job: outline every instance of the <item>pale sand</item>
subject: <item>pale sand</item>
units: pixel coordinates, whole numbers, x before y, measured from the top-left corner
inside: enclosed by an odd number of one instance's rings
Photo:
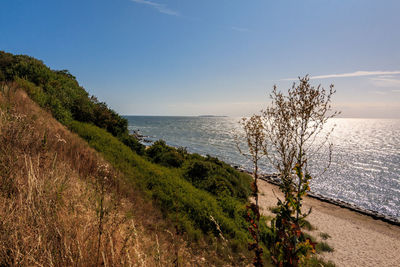
[[[321,254],[324,259],[333,261],[338,266],[400,266],[400,227],[381,221],[335,205],[317,200],[312,198],[306,197],[304,201],[304,209],[307,210],[312,206],[312,211],[307,220],[318,229],[310,233],[320,241],[319,233],[327,233],[332,237],[325,241],[334,248],[334,252],[325,252]],[[261,193],[259,199],[260,206],[264,214],[271,215],[268,207],[276,206],[276,197],[272,191],[273,190],[277,196],[282,197],[278,187],[261,180],[259,183],[259,189]]]

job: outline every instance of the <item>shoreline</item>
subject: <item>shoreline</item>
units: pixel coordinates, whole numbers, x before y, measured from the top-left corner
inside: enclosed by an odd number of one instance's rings
[[[312,192],[308,192],[307,197],[316,199],[316,200],[328,203],[339,207],[344,208],[357,213],[371,217],[376,220],[380,220],[387,223],[392,224],[390,225],[400,226],[400,220],[394,217],[379,213],[379,212],[362,208],[353,204],[337,199],[326,197],[318,193]],[[259,179],[275,186],[279,186],[278,174],[261,174]],[[247,174],[252,175],[252,173],[244,169],[234,166],[238,170]]]

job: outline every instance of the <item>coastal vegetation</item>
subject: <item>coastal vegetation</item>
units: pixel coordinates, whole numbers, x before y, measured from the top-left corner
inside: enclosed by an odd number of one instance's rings
[[[184,240],[172,233],[173,229],[165,223],[156,208],[140,198],[131,187],[126,187],[119,173],[83,140],[71,132],[31,101],[24,91],[2,87],[0,98],[0,266],[94,266],[98,265],[119,266],[133,265],[152,266],[172,265],[178,253],[180,264],[185,265],[200,261],[202,257],[213,258],[205,253],[197,252],[198,256],[187,249]],[[145,225],[152,225],[157,228],[150,229]]]
[[[102,152],[106,160],[125,175],[126,179],[134,186],[139,188],[158,204],[166,216],[171,220],[177,223],[179,230],[187,233],[189,237],[195,240],[199,239],[202,233],[210,233],[219,236],[215,223],[210,223],[210,215],[218,222],[221,231],[228,237],[236,241],[236,245],[240,244],[248,238],[241,229],[245,222],[242,215],[243,211],[241,207],[246,200],[246,190],[240,191],[230,191],[228,186],[233,187],[222,175],[219,181],[212,176],[213,172],[225,173],[227,175],[234,170],[231,166],[225,169],[213,162],[211,158],[185,162],[186,168],[168,167],[150,162],[145,158],[138,155],[109,133],[93,125],[75,121],[70,125],[71,129],[79,135],[98,151]],[[232,182],[243,183],[250,180],[243,174],[231,175]],[[197,181],[199,173],[210,176],[202,176],[203,181]],[[242,195],[242,199],[235,198],[235,194]],[[227,186],[218,188],[218,182]],[[187,180],[192,177],[194,179],[193,184]],[[161,141],[152,146],[158,146]],[[190,155],[191,158],[197,155]],[[205,188],[209,190],[200,189]]]
[[[256,214],[255,225],[248,231],[257,233],[257,226],[260,219],[258,203],[258,190],[257,186],[258,168],[258,161],[265,155],[278,172],[280,182],[279,187],[284,196],[284,199],[277,198],[277,207],[271,211],[276,215],[271,221],[270,232],[266,237],[265,242],[268,246],[272,261],[278,266],[297,266],[308,261],[311,252],[315,252],[316,246],[318,251],[333,251],[325,242],[317,244],[303,233],[302,228],[311,229],[310,224],[304,219],[310,214],[311,210],[304,212],[302,208],[303,199],[310,190],[310,184],[311,176],[308,164],[309,160],[324,146],[328,146],[328,151],[330,155],[332,145],[328,143],[328,138],[333,128],[328,131],[320,141],[316,141],[317,136],[321,134],[328,119],[335,117],[339,112],[331,112],[331,98],[335,92],[332,84],[327,92],[321,85],[315,87],[310,84],[309,76],[299,79],[299,84],[294,83],[285,95],[274,86],[271,96],[271,104],[259,115],[253,115],[250,119],[243,118],[240,123],[246,135],[247,144],[254,167],[254,176],[253,195],[255,199],[254,209]],[[254,261],[256,266],[260,266],[259,253],[257,249]],[[259,246],[256,234],[255,236],[255,247]]]
[[[277,215],[269,227],[267,218],[260,216],[257,200],[255,207],[249,199],[250,195],[257,197],[258,160],[263,156],[268,156],[265,143],[265,124],[258,132],[264,135],[262,143],[256,140],[257,152],[252,154],[255,165],[255,183],[251,176],[238,170],[214,157],[188,153],[185,148],[172,148],[160,139],[146,148],[135,135],[129,133],[127,121],[94,96],[90,96],[68,71],[52,70],[38,60],[28,56],[0,52],[1,120],[0,126],[1,136],[0,158],[1,170],[0,186],[2,202],[1,218],[9,218],[0,224],[0,265],[129,265],[133,264],[157,266],[168,265],[180,266],[205,261],[218,265],[248,265],[251,261],[248,244],[258,252],[256,265],[267,264],[273,260],[275,264],[286,264],[282,258],[288,256],[286,247],[276,247],[278,240],[286,240],[280,234],[283,216],[289,216],[290,223],[300,227],[305,217],[301,212],[301,199],[308,189],[305,151],[295,155],[297,176],[300,182],[301,196],[293,187],[296,181],[290,180],[290,198],[278,205]],[[302,263],[306,265],[315,260],[307,257]],[[297,234],[290,229],[290,234]],[[305,244],[305,239],[298,239]]]
[[[261,245],[261,230],[260,219],[261,217],[258,199],[259,191],[257,183],[259,178],[259,163],[266,154],[265,145],[266,147],[266,138],[265,131],[261,115],[254,115],[249,118],[243,118],[239,122],[243,130],[245,142],[248,148],[245,151],[240,145],[240,138],[237,134],[235,138],[237,147],[241,154],[250,159],[253,165],[253,174],[254,180],[252,183],[252,197],[254,197],[254,203],[250,203],[247,207],[247,219],[250,223],[249,230],[254,242],[249,244],[249,250],[252,250],[256,253],[253,261],[254,266],[263,266],[263,249]]]
[[[308,76],[299,79],[299,84],[294,83],[291,89],[289,89],[287,95],[277,91],[276,85],[271,93],[272,104],[263,113],[265,120],[266,133],[269,140],[266,151],[273,166],[278,170],[281,182],[280,188],[284,195],[284,200],[278,199],[278,207],[275,211],[276,215],[271,224],[272,229],[271,250],[272,257],[276,264],[296,265],[308,257],[310,252],[315,250],[315,244],[305,237],[301,230],[302,223],[312,210],[303,213],[302,206],[303,198],[310,189],[309,183],[311,179],[311,174],[308,167],[308,160],[318,151],[314,151],[316,136],[321,133],[328,119],[337,116],[337,111],[330,114],[331,108],[331,97],[335,92],[332,84],[327,92],[321,85],[315,87],[310,84]],[[326,144],[330,133],[332,129],[316,147],[320,148]]]

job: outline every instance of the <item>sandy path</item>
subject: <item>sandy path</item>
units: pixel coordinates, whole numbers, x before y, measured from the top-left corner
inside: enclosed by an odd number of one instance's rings
[[[327,203],[311,198],[306,198],[304,204],[305,209],[312,207],[313,210],[308,219],[317,230],[311,232],[312,235],[319,238],[319,232],[328,233],[331,237],[326,242],[335,250],[330,253],[326,252],[321,254],[324,259],[333,261],[338,266],[400,266],[400,227],[389,224],[335,205]],[[260,181],[259,188],[262,193],[259,201],[263,211],[266,215],[272,214],[268,211],[268,207],[275,206],[277,201],[272,190],[281,197],[278,187],[264,181]]]

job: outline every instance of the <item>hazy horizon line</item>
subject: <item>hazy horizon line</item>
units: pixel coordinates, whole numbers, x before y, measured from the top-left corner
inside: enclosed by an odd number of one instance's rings
[[[130,117],[128,116],[135,117],[221,117],[236,118],[249,117],[252,115],[246,116],[242,116],[222,115],[209,115],[205,114],[195,115],[154,115],[148,114],[150,115],[138,114],[123,114],[120,116],[126,117]],[[350,117],[344,116],[338,116],[333,119],[400,119],[400,117],[364,117],[348,116]]]

